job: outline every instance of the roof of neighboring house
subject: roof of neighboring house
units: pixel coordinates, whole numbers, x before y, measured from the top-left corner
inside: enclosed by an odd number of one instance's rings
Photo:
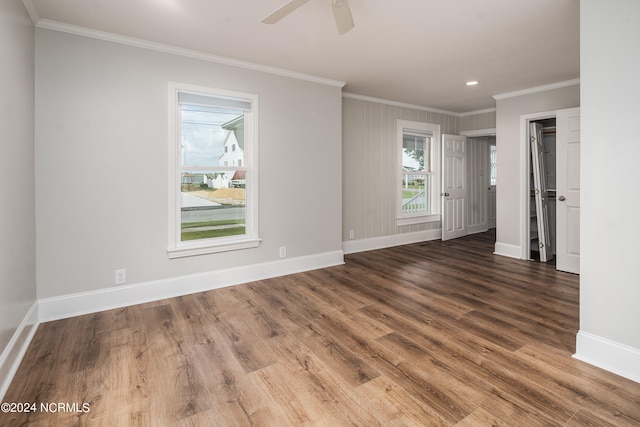
[[[232,178],[232,180],[241,180],[246,179],[246,171],[243,171],[239,170],[235,172]]]

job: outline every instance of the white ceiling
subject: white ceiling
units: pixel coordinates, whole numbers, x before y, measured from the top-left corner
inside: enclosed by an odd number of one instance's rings
[[[275,25],[261,24],[261,19],[283,5],[288,0],[23,0],[37,20],[55,21],[316,76],[346,82],[345,92],[456,112],[466,112],[495,107],[494,95],[571,80],[579,77],[579,0],[349,0],[356,27],[341,37],[337,32],[328,0],[311,0]],[[467,80],[477,80],[481,83],[474,87],[464,86]]]

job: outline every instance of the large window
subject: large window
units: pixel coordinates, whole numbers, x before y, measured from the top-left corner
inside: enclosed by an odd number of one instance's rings
[[[397,225],[405,225],[439,220],[439,199],[438,195],[439,185],[439,150],[440,126],[427,123],[398,120],[398,174],[398,204]]]
[[[169,86],[169,158],[170,162],[169,209],[169,241],[168,250],[170,258],[254,247],[259,244],[257,225],[257,192],[256,171],[257,148],[255,133],[257,112],[257,97],[252,95],[172,83]]]

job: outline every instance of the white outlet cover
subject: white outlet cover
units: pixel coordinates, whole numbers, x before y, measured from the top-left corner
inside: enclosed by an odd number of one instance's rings
[[[115,284],[124,284],[126,281],[126,269],[117,269],[119,270],[115,270]]]

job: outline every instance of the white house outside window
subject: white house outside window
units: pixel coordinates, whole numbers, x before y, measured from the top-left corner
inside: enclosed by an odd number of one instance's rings
[[[168,253],[171,258],[254,247],[259,244],[257,225],[257,144],[256,139],[257,96],[253,95],[173,83],[169,83],[169,159],[170,163],[169,204],[169,236]]]
[[[398,144],[398,204],[397,225],[406,225],[439,220],[439,163],[437,153],[439,153],[440,126],[429,123],[397,120],[398,134],[397,138]]]

